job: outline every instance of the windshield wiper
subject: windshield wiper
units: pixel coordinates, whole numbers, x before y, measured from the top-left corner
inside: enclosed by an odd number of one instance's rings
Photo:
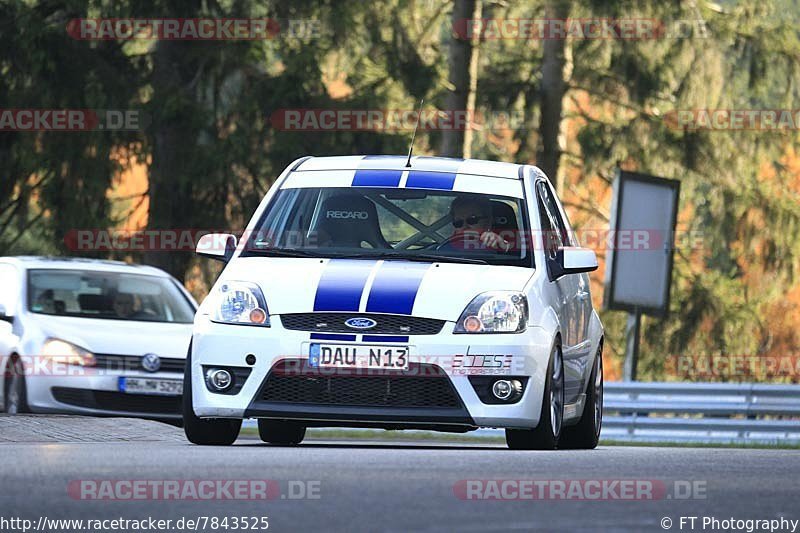
[[[265,249],[247,250],[246,254],[280,257],[353,259],[397,259],[410,261],[435,262],[445,262],[471,264],[488,264],[488,262],[481,259],[426,253],[411,253],[389,252],[365,253],[328,252],[316,253],[301,249],[275,248],[263,248]]]
[[[316,254],[302,249],[276,248],[264,248],[262,249],[249,249],[245,250],[245,254],[246,254],[281,257],[291,257],[314,258],[324,258],[328,256]]]
[[[481,259],[425,253],[415,253],[407,254],[396,252],[380,252],[378,253],[348,254],[336,255],[337,258],[358,258],[381,259],[397,259],[411,261],[420,261],[427,262],[431,261],[438,262],[446,262],[470,264],[488,264],[488,262]]]

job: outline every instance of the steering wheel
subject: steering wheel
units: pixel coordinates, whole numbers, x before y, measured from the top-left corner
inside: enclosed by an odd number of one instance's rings
[[[436,251],[443,249],[443,248],[456,242],[461,242],[462,244],[466,241],[464,233],[458,233],[450,236],[436,246]]]
[[[143,309],[134,313],[130,318],[137,319],[143,319],[147,320],[150,319],[154,319],[158,317],[157,313],[151,309]]]

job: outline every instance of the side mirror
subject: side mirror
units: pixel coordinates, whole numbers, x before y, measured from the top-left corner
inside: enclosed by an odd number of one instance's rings
[[[204,234],[198,242],[196,249],[196,253],[201,256],[222,261],[226,263],[230,261],[236,249],[237,244],[237,240],[235,236],[231,234],[220,233]]]
[[[558,250],[556,255],[554,268],[552,274],[553,279],[570,274],[576,274],[594,271],[598,268],[597,258],[595,252],[589,248],[569,247],[565,247]]]
[[[14,317],[8,316],[6,308],[3,304],[0,304],[0,324],[4,323],[2,322],[11,323],[13,318]]]

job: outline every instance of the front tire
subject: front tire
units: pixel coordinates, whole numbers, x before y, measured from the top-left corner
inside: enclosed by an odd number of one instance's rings
[[[9,364],[4,389],[4,406],[7,414],[14,415],[26,413],[30,412],[27,400],[27,391],[25,379],[25,372],[23,363],[18,356],[14,356]]]
[[[587,390],[587,399],[582,416],[577,425],[565,428],[559,444],[559,448],[572,449],[593,449],[598,445],[602,424],[603,384],[602,344],[596,355]]]
[[[304,438],[306,430],[305,426],[295,422],[264,419],[258,419],[258,425],[259,435],[262,441],[272,444],[281,445],[298,445]]]
[[[560,345],[557,344],[554,348],[549,361],[538,427],[531,429],[506,429],[506,441],[509,448],[515,450],[552,450],[558,447],[563,424],[564,383],[563,359]]]
[[[196,416],[193,409],[192,398],[191,352],[191,345],[186,360],[182,401],[183,426],[186,437],[190,442],[200,445],[231,445],[238,437],[242,423],[242,419],[202,419]]]

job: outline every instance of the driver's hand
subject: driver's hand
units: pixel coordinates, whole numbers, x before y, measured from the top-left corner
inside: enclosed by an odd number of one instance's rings
[[[489,248],[503,251],[508,252],[512,245],[496,233],[490,231],[486,231],[480,236],[480,240],[483,245]]]

